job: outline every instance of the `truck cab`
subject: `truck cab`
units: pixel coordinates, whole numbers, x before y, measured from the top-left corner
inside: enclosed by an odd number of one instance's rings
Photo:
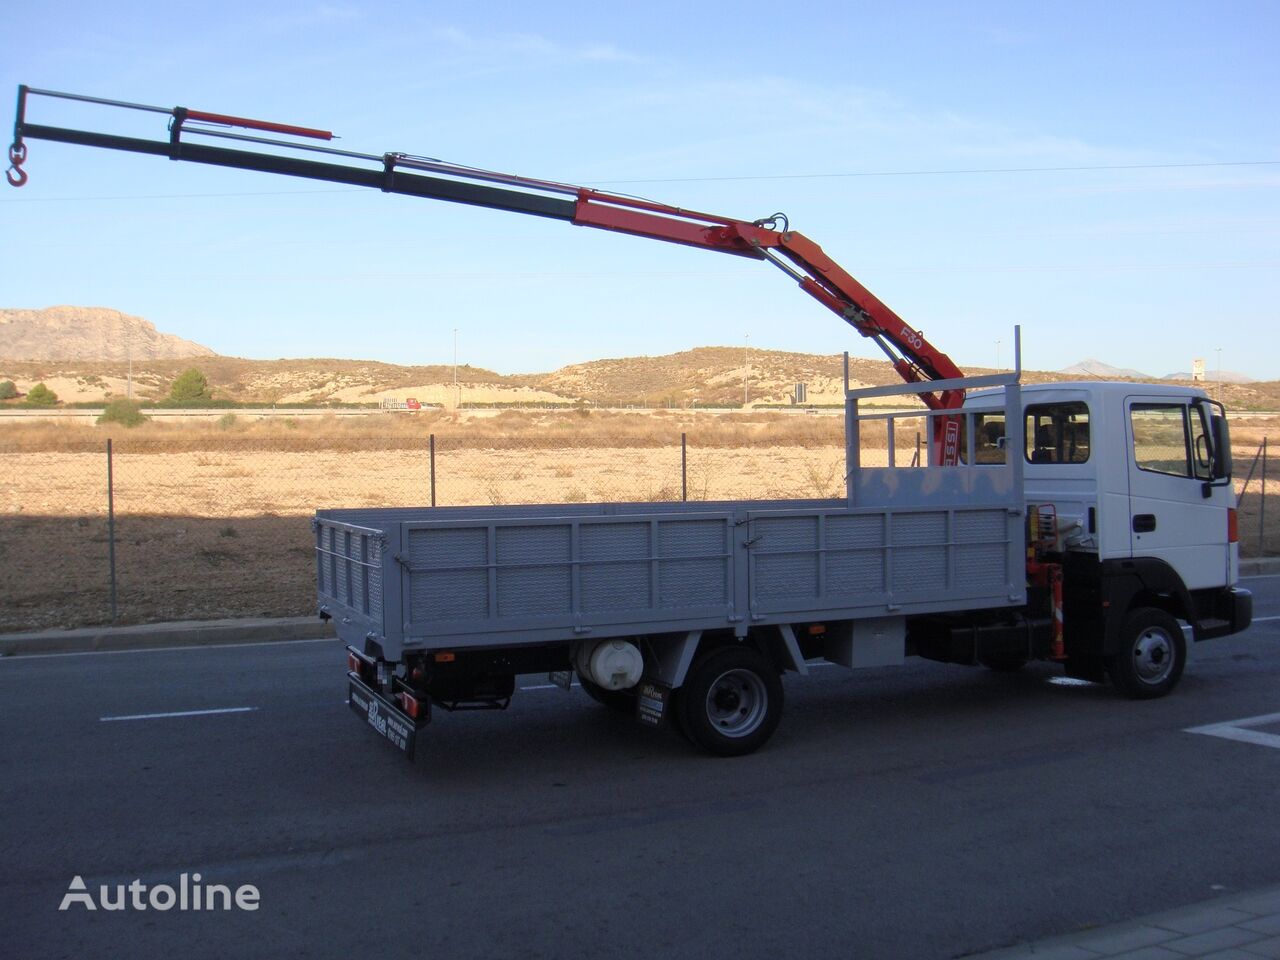
[[[1119,382],[1063,382],[1022,386],[1023,450],[1008,450],[1003,440],[1005,414],[998,397],[986,390],[969,395],[964,408],[975,412],[975,463],[1003,463],[1006,456],[1022,456],[1026,507],[1039,529],[1032,537],[1064,568],[1066,642],[1080,672],[1092,678],[1121,642],[1124,612],[1146,606],[1158,609],[1189,625],[1196,640],[1238,632],[1250,623],[1251,603],[1248,592],[1239,589],[1236,501],[1230,475],[1231,461],[1229,434],[1224,409],[1200,390],[1163,384]]]

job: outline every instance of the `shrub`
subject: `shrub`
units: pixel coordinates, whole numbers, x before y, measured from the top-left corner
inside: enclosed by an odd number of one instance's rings
[[[26,403],[31,406],[50,407],[55,405],[58,401],[56,393],[51,390],[42,382],[33,386],[27,394]]]
[[[0,381],[0,401],[12,399],[18,396],[18,392],[14,383],[12,380]]]
[[[237,424],[237,416],[233,413],[226,413],[218,419],[217,424],[222,430],[230,430]]]
[[[96,422],[100,424],[117,424],[127,427],[135,427],[149,419],[141,413],[139,403],[126,397],[118,397],[109,401]]]
[[[172,404],[182,406],[199,406],[206,405],[213,401],[213,396],[208,384],[207,377],[196,368],[190,368],[178,376],[172,383],[168,399]]]

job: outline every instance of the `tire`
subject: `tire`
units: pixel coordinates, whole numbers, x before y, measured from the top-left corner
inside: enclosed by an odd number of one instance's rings
[[[1172,615],[1159,608],[1136,608],[1127,614],[1122,629],[1122,642],[1118,653],[1108,661],[1108,669],[1112,682],[1119,692],[1132,699],[1152,699],[1166,695],[1177,685],[1186,663],[1186,644],[1180,625]]]
[[[769,739],[780,722],[783,704],[783,689],[775,666],[754,648],[734,646],[712,650],[695,663],[678,695],[678,726],[695,745],[712,754],[722,756],[739,756],[753,752]]]
[[[980,664],[994,672],[1005,673],[1012,673],[1021,670],[1028,662],[1028,658],[1020,655],[991,655],[979,659]]]
[[[579,674],[578,679],[582,688],[593,700],[615,712],[622,714],[634,714],[636,710],[636,694],[634,689],[614,691],[606,689]]]

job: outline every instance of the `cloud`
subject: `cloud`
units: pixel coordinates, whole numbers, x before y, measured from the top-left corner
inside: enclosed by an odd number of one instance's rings
[[[309,26],[324,25],[347,24],[363,18],[363,11],[353,4],[335,3],[320,3],[302,7],[290,12],[271,15],[264,19],[264,25],[270,29],[290,29]]]
[[[530,59],[565,62],[644,63],[646,58],[625,50],[610,42],[594,42],[570,45],[559,43],[539,34],[527,33],[513,33],[478,36],[453,26],[441,26],[431,30],[435,39],[451,46],[457,50],[478,57],[505,57],[518,56]]]

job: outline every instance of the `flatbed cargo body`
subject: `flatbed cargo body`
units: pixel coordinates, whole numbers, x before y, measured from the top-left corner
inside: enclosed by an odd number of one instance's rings
[[[956,471],[970,481],[953,502],[899,508],[850,506],[847,500],[780,500],[677,503],[620,503],[385,509],[324,510],[316,513],[316,571],[321,606],[346,642],[395,662],[407,650],[486,648],[726,628],[743,637],[754,627],[819,619],[875,618],[1017,605],[1025,601],[1021,493],[992,483],[998,472]]]

